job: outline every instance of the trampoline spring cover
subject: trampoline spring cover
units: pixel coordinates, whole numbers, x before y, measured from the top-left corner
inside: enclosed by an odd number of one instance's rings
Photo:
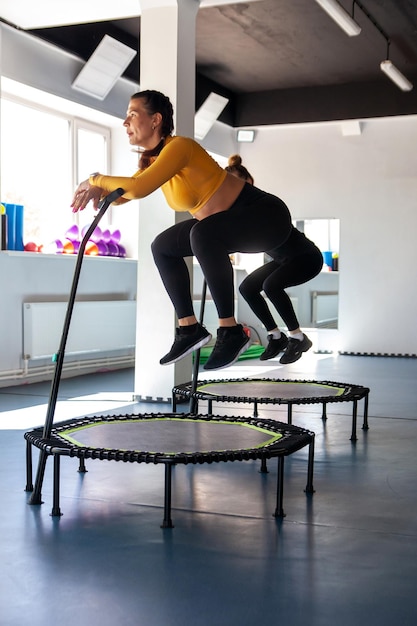
[[[71,420],[55,424],[48,439],[43,439],[41,427],[27,433],[25,437],[29,442],[51,454],[60,454],[74,457],[131,462],[160,463],[200,463],[268,458],[289,454],[308,444],[314,436],[310,431],[274,420],[244,417],[214,416],[172,413],[166,414],[127,415],[94,417]]]
[[[195,391],[192,390],[192,382],[173,387],[173,393],[189,397],[190,395],[203,400],[214,398],[219,401],[234,402],[284,404],[302,404],[351,401],[360,399],[366,396],[369,392],[368,388],[352,384],[328,381],[276,379],[260,378],[254,379],[234,379],[198,381]]]

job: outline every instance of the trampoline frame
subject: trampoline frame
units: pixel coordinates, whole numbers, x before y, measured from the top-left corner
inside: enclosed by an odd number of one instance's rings
[[[287,423],[292,425],[293,405],[310,404],[322,404],[322,420],[327,421],[327,403],[348,402],[353,402],[352,417],[352,427],[350,441],[357,442],[357,424],[358,402],[364,399],[363,419],[362,430],[369,430],[368,420],[369,388],[358,385],[329,381],[299,380],[268,378],[240,378],[216,380],[198,380],[194,377],[193,381],[175,386],[172,390],[172,411],[176,413],[180,397],[190,399],[190,413],[198,412],[198,402],[202,400],[208,402],[208,415],[213,415],[213,402],[234,403],[238,404],[242,403],[253,404],[253,417],[258,418],[258,404],[270,404],[287,405]],[[323,397],[296,397],[292,398],[278,397],[232,396],[212,394],[207,391],[199,390],[200,386],[216,383],[249,383],[252,382],[259,382],[311,384],[318,384],[346,390],[345,394]]]
[[[161,464],[165,465],[164,490],[164,517],[160,528],[174,528],[171,517],[172,485],[172,467],[178,464],[199,464],[230,461],[261,460],[261,472],[266,473],[266,460],[276,457],[278,461],[276,496],[276,506],[273,516],[277,518],[285,517],[283,506],[284,478],[284,458],[308,445],[308,456],[306,494],[314,494],[313,481],[314,451],[315,435],[306,429],[268,419],[260,418],[173,413],[95,416],[87,418],[70,419],[56,424],[46,437],[43,428],[39,427],[25,433],[26,447],[26,491],[33,491],[32,476],[32,448],[37,447],[45,458],[52,456],[54,460],[53,469],[53,502],[51,515],[58,518],[62,515],[60,504],[60,456],[78,458],[80,462],[78,472],[86,473],[85,459]],[[81,446],[64,439],[60,434],[64,430],[79,428],[106,422],[163,419],[169,419],[194,421],[240,423],[257,427],[282,435],[278,440],[260,447],[236,450],[221,450],[172,453],[131,450],[122,450]]]

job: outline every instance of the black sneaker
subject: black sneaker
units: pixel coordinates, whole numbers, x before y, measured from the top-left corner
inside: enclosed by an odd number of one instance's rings
[[[272,334],[268,334],[268,344],[264,352],[260,355],[260,360],[263,361],[271,359],[277,356],[280,352],[284,351],[288,344],[288,340],[287,336],[282,332],[281,335],[278,339],[274,338]]]
[[[216,370],[230,365],[235,362],[242,353],[247,349],[250,339],[244,331],[242,325],[238,324],[237,326],[229,327],[220,327],[217,332],[217,339],[215,345],[211,354],[204,366],[204,370]]]
[[[161,365],[168,365],[176,362],[187,355],[207,344],[211,340],[212,336],[204,327],[199,324],[196,324],[195,332],[189,333],[185,333],[182,327],[176,328],[176,332],[175,339],[170,351],[163,357],[159,360]]]
[[[302,353],[308,351],[312,347],[312,343],[308,337],[304,334],[303,340],[294,339],[296,338],[289,337],[287,347],[284,353],[280,359],[280,364],[288,364],[293,363],[300,359],[302,355]]]

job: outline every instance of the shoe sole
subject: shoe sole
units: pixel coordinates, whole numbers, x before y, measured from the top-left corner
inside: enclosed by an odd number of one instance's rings
[[[250,338],[248,337],[246,342],[245,343],[240,349],[236,356],[229,362],[223,365],[215,367],[214,368],[210,367],[207,368],[207,362],[204,366],[203,369],[209,371],[214,371],[222,369],[226,367],[228,367],[235,363],[238,359],[240,355],[248,349],[248,343],[250,343]]]
[[[265,352],[264,354],[263,352],[259,358],[260,361],[264,361],[272,359],[279,355],[280,353],[284,352],[287,346],[280,348],[279,350],[275,352],[270,356],[264,356]]]
[[[163,363],[160,363],[160,365],[164,366],[176,363],[177,362],[186,356],[199,349],[208,343],[209,343],[212,338],[212,334],[208,334],[207,336],[202,339],[196,344],[187,349],[185,352],[175,358]]]

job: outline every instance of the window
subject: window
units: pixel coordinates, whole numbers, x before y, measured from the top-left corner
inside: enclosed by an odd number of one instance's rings
[[[75,138],[76,178],[74,188],[81,182],[87,179],[91,173],[96,172],[105,173],[109,171],[108,162],[109,162],[110,130],[85,122],[76,119],[74,124]],[[78,213],[77,217],[80,227],[91,223],[95,213],[90,205],[83,211]],[[111,209],[109,209],[104,216],[100,223],[102,227],[107,225]]]
[[[50,242],[64,239],[66,231],[79,220],[80,227],[92,221],[93,212],[90,208],[76,215],[71,212],[70,203],[76,184],[87,177],[93,171],[107,172],[110,168],[109,157],[110,129],[51,111],[33,106],[28,102],[2,97],[1,102],[1,202],[24,205],[24,242],[33,241],[39,245],[49,246]]]

